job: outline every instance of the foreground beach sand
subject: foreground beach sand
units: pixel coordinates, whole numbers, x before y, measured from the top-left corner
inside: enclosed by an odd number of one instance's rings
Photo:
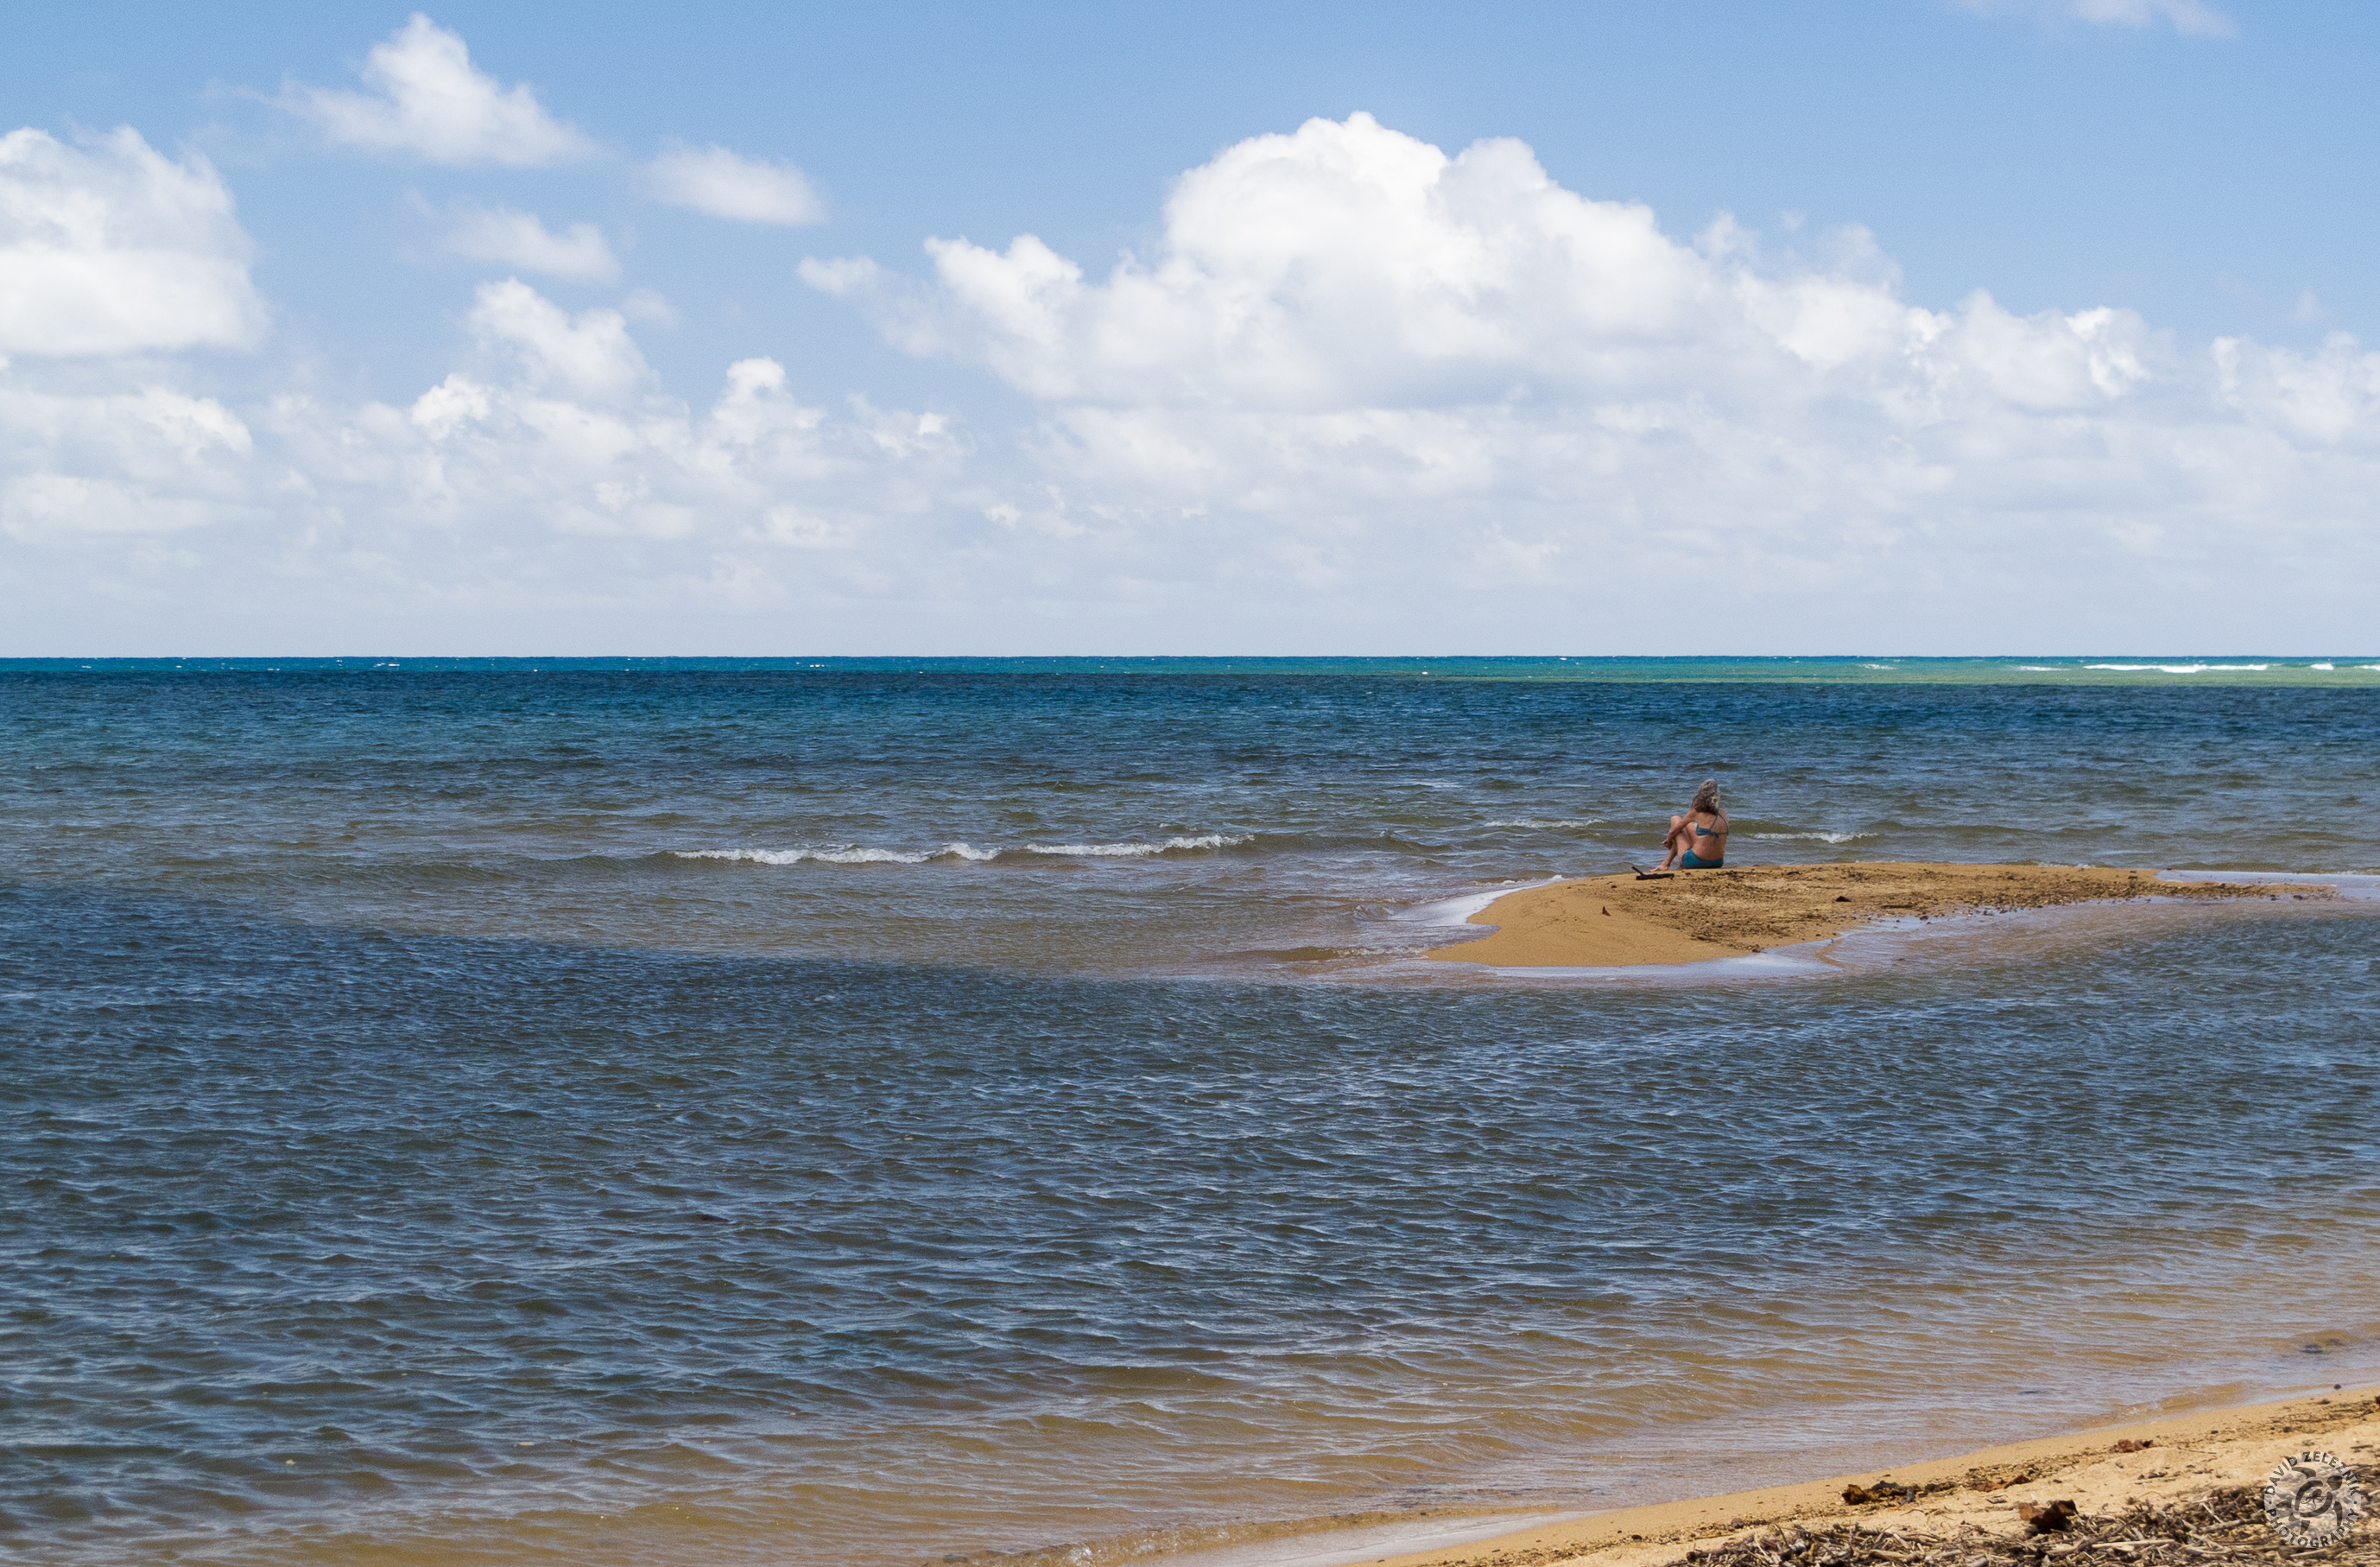
[[[1830,938],[1885,918],[1986,913],[2145,897],[2199,900],[2330,898],[2336,890],[2323,885],[2159,881],[2155,871],[2050,866],[1929,863],[1856,863],[1767,866],[1680,872],[1671,879],[1639,880],[1631,873],[1569,881],[1513,893],[1470,917],[1470,923],[1498,927],[1493,935],[1431,950],[1429,958],[1500,966],[1611,966],[1689,964]]]
[[[1793,1544],[1793,1534],[1840,1533],[1852,1524],[1876,1538],[1864,1561],[2003,1561],[2011,1547],[2085,1564],[2222,1560],[2224,1547],[2162,1539],[2092,1548],[2058,1535],[2031,1536],[2019,1506],[2070,1500],[2084,1521],[2127,1514],[2143,1502],[2165,1510],[2190,1506],[2208,1536],[2222,1535],[2202,1502],[2240,1487],[2258,1491],[2281,1460],[2309,1450],[2328,1452],[2355,1468],[2367,1490],[2366,1521],[2338,1546],[2290,1557],[2301,1561],[2380,1562],[2380,1523],[2369,1493],[2380,1457],[2380,1390],[2367,1388],[2263,1405],[2197,1414],[1995,1447],[1956,1457],[1799,1484],[1616,1511],[1441,1549],[1378,1559],[1391,1567],[1649,1567],[1707,1556],[1730,1562],[1753,1545],[1748,1560],[1795,1561],[1815,1553]],[[2278,1544],[2261,1522],[2232,1528],[2228,1544],[2252,1548],[2257,1559]],[[1850,1487],[1914,1492],[1900,1501],[1850,1503],[1843,1493]]]

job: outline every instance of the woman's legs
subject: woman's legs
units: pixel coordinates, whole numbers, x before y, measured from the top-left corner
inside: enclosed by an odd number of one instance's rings
[[[1668,869],[1689,844],[1688,819],[1684,816],[1672,814],[1670,830],[1664,841],[1666,856],[1658,869]]]

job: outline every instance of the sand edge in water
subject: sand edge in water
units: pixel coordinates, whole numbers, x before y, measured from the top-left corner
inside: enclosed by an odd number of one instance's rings
[[[2337,888],[2320,884],[2158,881],[2154,870],[2029,865],[1861,862],[1682,870],[1670,879],[1641,880],[1630,873],[1562,881],[1510,893],[1469,917],[1472,924],[1496,927],[1495,934],[1429,950],[1428,958],[1503,967],[1599,967],[1691,964],[1832,938],[1886,918],[1990,913],[2140,898],[2201,900],[2334,898]]]
[[[2259,1488],[2280,1461],[2306,1450],[2328,1452],[2368,1476],[2380,1442],[2380,1399],[2369,1388],[2267,1404],[2202,1413],[1994,1447],[1951,1458],[1811,1482],[1626,1509],[1481,1540],[1463,1547],[1376,1559],[1390,1567],[1522,1567],[1558,1562],[1585,1567],[1643,1567],[1678,1561],[1689,1546],[1706,1551],[1779,1524],[1858,1523],[1862,1529],[2011,1539],[2027,1534],[2018,1505],[2070,1500],[2084,1517],[2119,1512],[2132,1500],[2174,1503],[2231,1487]],[[1852,1505],[1843,1497],[1847,1485],[1872,1488],[1888,1483],[1922,1493],[1902,1504]],[[2351,1559],[2380,1544],[2380,1523],[2371,1516],[2347,1541]]]

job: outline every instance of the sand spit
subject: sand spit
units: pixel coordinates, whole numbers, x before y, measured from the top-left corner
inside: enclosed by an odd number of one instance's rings
[[[1930,863],[1853,863],[1691,870],[1666,880],[1638,880],[1632,873],[1563,881],[1509,894],[1471,917],[1470,923],[1498,927],[1494,935],[1431,950],[1429,958],[1511,967],[1682,965],[1829,938],[1889,917],[1987,913],[2143,897],[2195,900],[2332,898],[2336,889],[2317,884],[2158,881],[2154,871],[2073,867]]]
[[[2380,1400],[2368,1389],[2001,1446],[1954,1458],[1832,1479],[1612,1512],[1440,1550],[1378,1559],[1397,1567],[1656,1567],[1697,1561],[1718,1567],[1928,1562],[1958,1567],[2060,1562],[2071,1567],[2180,1567],[2219,1561],[2380,1562],[2380,1526],[2369,1496],[2380,1453]],[[2364,1522],[2344,1540],[2324,1549],[2290,1551],[2264,1520],[2259,1501],[2266,1476],[2285,1459],[2305,1452],[2327,1452],[2356,1470],[2368,1497]],[[2024,1514],[2070,1501],[2074,1518],[2052,1533],[2034,1533]],[[1845,1498],[1852,1489],[1880,1499],[1855,1503]]]

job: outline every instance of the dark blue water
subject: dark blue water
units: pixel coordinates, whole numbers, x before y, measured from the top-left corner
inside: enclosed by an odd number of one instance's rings
[[[35,1561],[895,1561],[1088,1543],[1091,1561],[1337,1513],[1471,1505],[1596,1506],[2056,1427],[2157,1401],[2210,1402],[2380,1370],[2380,930],[2366,902],[2082,911],[1942,935],[1812,982],[1581,989],[1403,980],[1427,900],[1639,856],[1695,778],[1724,779],[1742,848],[1764,858],[2022,859],[2370,872],[2373,852],[2310,836],[2380,796],[2380,698],[2342,686],[1471,680],[1400,670],[16,670],[0,690],[0,1541]]]

